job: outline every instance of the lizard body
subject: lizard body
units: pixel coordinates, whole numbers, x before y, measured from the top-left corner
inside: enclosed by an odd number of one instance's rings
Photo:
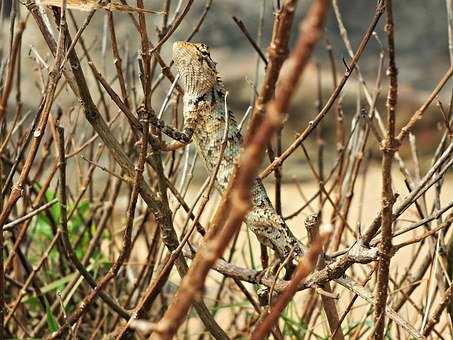
[[[216,70],[216,65],[212,60],[206,45],[198,43],[176,42],[173,46],[173,59],[179,71],[185,92],[184,97],[184,131],[189,131],[189,136],[180,142],[186,142],[192,137],[208,171],[213,171],[218,161],[225,131],[225,90]],[[245,218],[245,223],[256,236],[260,243],[274,250],[281,260],[285,259],[293,249],[295,258],[300,257],[303,253],[302,245],[292,233],[282,218],[277,214],[268,197],[265,189],[260,179],[256,179],[252,189],[252,208]],[[216,189],[222,194],[225,190],[229,180],[233,175],[242,144],[242,137],[233,116],[229,111],[228,120],[227,142],[215,183]]]

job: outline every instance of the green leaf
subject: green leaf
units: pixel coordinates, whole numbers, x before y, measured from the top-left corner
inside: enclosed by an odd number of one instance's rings
[[[227,309],[237,307],[245,307],[250,306],[250,302],[248,300],[246,301],[240,302],[228,304],[219,305],[215,307],[211,308],[211,312],[217,311],[221,309]]]
[[[65,286],[65,284],[74,279],[78,274],[79,273],[75,272],[65,276],[46,285],[41,288],[41,292],[44,294],[56,290],[64,290]],[[97,263],[91,263],[87,268],[88,271],[92,271],[93,269],[97,269],[98,265]],[[35,294],[21,300],[25,303],[32,299],[36,298]]]
[[[43,236],[48,239],[50,240],[54,237],[48,218],[42,213],[41,212],[38,216],[35,231],[38,236]]]
[[[58,330],[59,326],[57,321],[51,310],[49,305],[47,299],[45,299],[45,303],[46,311],[47,321],[49,328],[49,329],[52,333]]]
[[[71,220],[67,222],[69,222],[69,229],[71,234],[79,233],[78,232],[82,223],[82,217],[84,217],[86,212],[89,210],[89,202],[87,201],[83,201],[78,204],[76,212],[72,215],[72,216]],[[68,212],[72,210],[74,206],[71,206],[68,210]]]
[[[77,273],[73,273],[66,276],[52,282],[48,284],[41,288],[42,293],[46,293],[50,292],[54,290],[63,290],[65,286],[66,283],[74,279],[78,274]]]
[[[49,189],[47,189],[45,193],[46,200],[49,201],[54,200],[52,199],[56,198],[56,193],[53,191]]]
[[[58,223],[60,220],[60,204],[59,203],[52,205],[49,210],[54,220]],[[49,189],[45,191],[45,197],[47,201],[51,201],[57,197],[55,192]]]
[[[23,300],[23,303],[25,303],[30,306],[29,310],[33,310],[34,311],[38,310],[40,306],[41,306],[37,297],[36,296],[32,296],[25,300]]]
[[[89,209],[89,201],[85,201],[87,200],[80,202],[78,207],[79,213],[80,215],[84,216]]]

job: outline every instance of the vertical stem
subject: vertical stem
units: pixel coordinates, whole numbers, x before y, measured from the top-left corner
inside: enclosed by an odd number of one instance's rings
[[[322,121],[316,129],[316,138],[318,146],[318,163],[319,185],[321,191],[319,197],[319,208],[320,214],[322,211],[323,200],[324,202],[322,191],[321,189],[323,185],[324,179],[323,161],[324,153],[324,143],[323,130],[323,126]],[[322,84],[321,71],[319,63],[316,64],[317,72],[317,93],[316,108],[317,112],[321,111],[323,106],[322,91]],[[322,219],[322,215],[320,215],[320,219]],[[282,154],[280,152],[279,156]]]
[[[250,124],[250,132],[258,128],[263,118],[266,103],[270,101],[274,93],[281,67],[288,54],[288,45],[291,29],[293,23],[295,8],[296,10],[297,0],[286,0],[277,14],[275,21],[274,28],[273,37],[268,49],[269,58],[264,81],[254,105],[252,116],[252,120]]]
[[[392,176],[391,171],[394,154],[397,147],[395,140],[395,114],[397,101],[398,89],[397,72],[395,60],[394,28],[392,8],[392,0],[386,0],[386,23],[385,30],[387,35],[388,43],[389,64],[388,71],[390,82],[387,100],[387,133],[383,143],[382,176],[382,241],[379,247],[380,255],[378,266],[377,283],[377,290],[375,304],[375,328],[373,334],[374,339],[383,339],[385,321],[385,312],[389,279],[389,269],[392,247],[392,234],[393,218],[392,213],[394,201],[394,197],[392,187]]]
[[[334,340],[343,340],[344,336],[340,326],[341,326],[335,300],[331,298],[321,294],[321,298],[322,304],[324,309],[331,333],[331,338]],[[313,214],[308,216],[305,220],[305,226],[309,240],[310,244],[315,243],[317,238],[319,234],[319,229],[321,221],[321,214]],[[326,264],[324,251],[323,253],[322,249],[318,258],[316,267],[318,270],[324,268]],[[320,285],[323,290],[330,293],[333,291],[330,283],[327,282]]]
[[[453,65],[453,0],[446,0],[447,13],[448,31],[448,43],[450,58],[450,65]]]
[[[150,65],[151,58],[149,50],[150,44],[149,45],[148,35],[146,27],[146,22],[144,13],[139,13],[138,18],[139,16],[139,31],[141,38],[141,57],[143,62],[144,68],[144,80],[143,84],[144,98],[145,107],[148,109],[150,107],[150,103],[151,97],[150,98],[151,82],[151,63]],[[142,0],[137,0],[137,8],[144,8]]]

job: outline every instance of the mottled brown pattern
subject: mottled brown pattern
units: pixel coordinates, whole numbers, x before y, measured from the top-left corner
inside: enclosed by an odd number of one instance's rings
[[[173,58],[181,76],[185,91],[184,98],[184,115],[185,123],[191,122],[193,130],[193,139],[208,171],[212,171],[218,161],[225,127],[225,90],[216,70],[215,63],[211,58],[206,45],[197,43],[177,42],[173,45]],[[262,244],[276,251],[277,256],[282,259],[288,256],[293,247],[295,259],[303,254],[303,247],[290,230],[282,218],[277,214],[268,197],[265,188],[258,178],[252,190],[253,206],[245,219],[246,224]],[[241,150],[242,138],[233,115],[228,112],[229,126],[227,144],[216,181],[216,188],[221,194],[225,190],[229,180],[233,174],[236,162]]]

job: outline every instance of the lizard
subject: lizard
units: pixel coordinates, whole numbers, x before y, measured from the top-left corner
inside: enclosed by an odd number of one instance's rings
[[[221,194],[226,190],[229,181],[234,174],[243,143],[243,139],[233,114],[225,111],[225,102],[226,90],[217,70],[216,65],[210,55],[208,46],[202,43],[180,42],[173,43],[173,60],[178,70],[184,91],[183,106],[184,125],[182,133],[166,125],[164,121],[154,115],[150,116],[150,123],[176,142],[169,146],[163,144],[162,149],[172,150],[187,145],[193,141],[208,171],[212,172],[217,165],[224,140],[226,122],[228,118],[227,142],[215,182],[216,189]],[[306,248],[293,234],[284,220],[275,210],[260,179],[256,178],[252,188],[252,207],[245,217],[245,224],[255,235],[260,243],[274,250],[279,262],[289,259],[299,261],[304,254]],[[377,248],[365,248],[361,242],[355,242],[349,250],[347,260],[357,263],[368,263],[377,259]],[[358,285],[342,272],[335,273],[327,256],[325,256],[326,267],[321,270],[327,275],[331,275],[339,283],[349,289]],[[319,213],[308,216],[305,222],[307,229],[317,228],[320,224]],[[286,267],[285,280],[289,279],[295,269],[290,262]],[[266,276],[272,266],[258,274]],[[323,288],[314,283],[314,289]]]
[[[173,147],[169,146],[166,150],[174,150],[193,141],[200,156],[207,170],[212,172],[218,161],[225,131],[226,115],[224,102],[226,90],[222,81],[216,69],[216,64],[211,58],[208,46],[202,43],[182,42],[173,43],[173,60],[179,72],[184,91],[183,104],[184,127],[182,132],[175,131],[165,125],[163,121],[155,117],[151,119],[151,124],[158,128],[167,135],[176,140]],[[293,234],[283,219],[274,209],[262,181],[258,177],[251,188],[252,196],[252,207],[245,217],[245,224],[256,236],[260,243],[274,250],[279,261],[283,261],[292,254],[292,259],[299,259],[303,254],[303,246]],[[240,154],[243,140],[236,121],[232,113],[228,112],[228,127],[226,145],[217,176],[215,182],[215,188],[221,194],[226,190],[229,180],[234,174],[236,163]]]

